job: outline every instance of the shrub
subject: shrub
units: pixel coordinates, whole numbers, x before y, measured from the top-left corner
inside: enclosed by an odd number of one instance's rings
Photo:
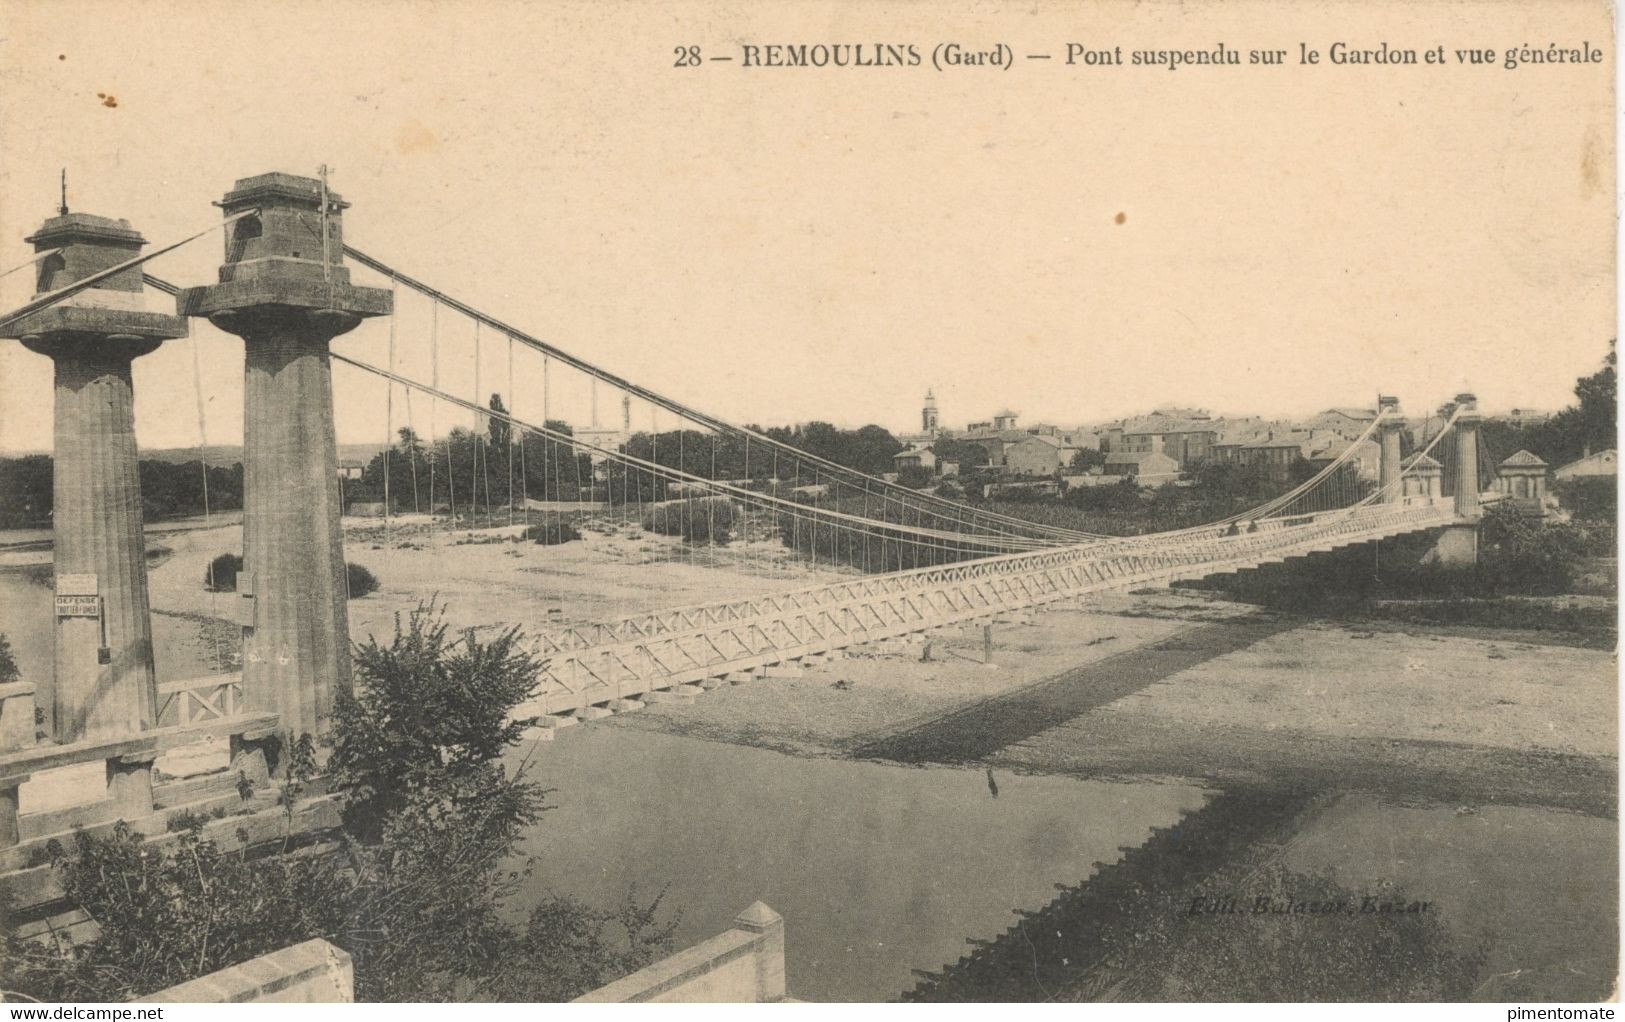
[[[204,584],[206,590],[214,592],[235,592],[237,585],[237,578],[244,565],[244,558],[240,555],[229,553],[223,553],[212,560],[206,570]]]
[[[724,544],[730,541],[736,516],[734,503],[727,497],[706,497],[669,501],[651,506],[644,511],[641,523],[644,530],[665,535],[681,536],[686,542]]]
[[[15,661],[9,641],[4,634],[0,632],[0,684],[6,684],[16,681],[20,676],[20,670]]]
[[[898,484],[912,489],[921,489],[930,485],[935,477],[932,470],[919,465],[904,465],[898,470],[897,477]]]
[[[581,539],[581,533],[573,523],[562,518],[551,519],[529,526],[524,533],[525,538],[539,545],[557,545]]]
[[[482,642],[472,631],[453,638],[436,607],[413,612],[386,646],[372,640],[356,649],[356,693],[339,695],[327,782],[343,803],[342,839],[331,854],[226,853],[202,834],[203,815],[191,814],[175,844],[156,849],[121,822],[109,838],[77,832],[69,852],[56,847],[53,865],[66,897],[98,921],[98,935],[73,947],[20,939],[11,928],[0,928],[0,988],[51,1001],[125,1001],[312,938],[325,937],[352,955],[358,1001],[567,1001],[611,978],[641,968],[667,950],[674,925],[655,924],[660,898],[639,906],[633,890],[613,912],[554,897],[517,926],[501,907],[519,892],[531,868],[517,847],[543,810],[544,789],[502,759],[534,719],[510,719],[534,689],[538,666],[517,629]]]
[[[1113,483],[1077,487],[1068,491],[1066,499],[1080,509],[1093,512],[1116,512],[1135,511],[1141,508],[1143,503],[1138,485],[1133,478],[1125,476]]]
[[[238,577],[244,566],[243,556],[227,553],[218,556],[211,561],[205,573],[204,584],[205,589],[212,592],[236,592]],[[379,585],[377,578],[366,567],[353,563],[347,563],[346,568],[347,591],[350,598],[360,598],[376,591]]]
[[[376,591],[379,586],[379,581],[370,571],[360,564],[351,562],[346,564],[347,587],[348,597],[352,599],[366,596]]]
[[[1503,504],[1485,510],[1480,527],[1478,575],[1488,591],[1541,594],[1566,591],[1577,573],[1584,553],[1584,538],[1579,530],[1571,526],[1532,519]]]
[[[1593,521],[1611,523],[1618,519],[1617,479],[1611,477],[1585,477],[1562,481],[1555,484],[1554,490],[1562,506],[1571,511],[1576,520],[1589,522]]]

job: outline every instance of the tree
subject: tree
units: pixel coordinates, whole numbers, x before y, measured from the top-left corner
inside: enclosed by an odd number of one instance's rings
[[[917,490],[930,486],[935,477],[931,470],[916,464],[903,465],[898,471],[897,481],[900,485]]]
[[[51,521],[53,498],[53,463],[50,455],[29,455],[24,457],[0,459],[0,528],[28,528],[48,526]]]
[[[979,444],[948,438],[938,438],[931,446],[932,453],[937,459],[939,466],[943,461],[956,463],[962,473],[967,473],[976,468],[986,466],[989,461],[989,455],[985,447]]]
[[[1105,454],[1097,448],[1078,448],[1068,466],[1070,471],[1074,473],[1081,473],[1094,466],[1103,466],[1105,462]]]
[[[1617,353],[1615,341],[1611,340],[1601,370],[1577,380],[1574,391],[1578,402],[1561,410],[1543,422],[1517,425],[1500,420],[1487,420],[1480,428],[1480,438],[1492,459],[1504,459],[1520,449],[1526,449],[1557,467],[1582,457],[1588,451],[1593,452],[1617,447]]]
[[[1577,424],[1584,443],[1593,451],[1617,447],[1616,340],[1609,340],[1609,351],[1604,360],[1604,367],[1596,373],[1576,381],[1575,393],[1579,403],[1576,412]]]
[[[493,416],[488,419],[488,431],[491,448],[505,456],[510,442],[512,425],[504,419]],[[507,411],[499,393],[492,393],[488,407],[494,412],[505,415]]]
[[[353,496],[364,495],[382,501],[385,495],[384,477],[387,463],[388,495],[392,508],[420,512],[428,512],[428,497],[431,468],[428,453],[420,436],[410,427],[400,427],[397,432],[398,443],[386,453],[382,451],[373,457],[363,471],[362,480],[348,492]]]

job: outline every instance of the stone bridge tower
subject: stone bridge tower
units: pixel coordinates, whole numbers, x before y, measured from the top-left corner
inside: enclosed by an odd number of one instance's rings
[[[176,300],[183,315],[207,317],[216,327],[243,338],[245,353],[244,424],[244,570],[239,579],[244,639],[243,696],[249,709],[279,712],[282,732],[320,737],[328,728],[336,693],[350,689],[351,669],[329,342],[369,317],[392,312],[389,291],[352,285],[343,258],[341,215],[346,205],[319,180],[277,172],[240,180],[219,204],[227,215],[251,213],[226,227],[225,259],[216,285],[184,290]]]
[[[179,317],[145,309],[142,269],[136,265],[14,323],[6,333],[54,361],[53,536],[56,594],[53,695],[41,699],[49,729],[60,742],[113,737],[155,725],[157,710],[137,449],[134,432],[132,362],[169,339],[186,336],[188,324]],[[38,253],[52,252],[40,261],[37,293],[51,292],[136,257],[147,242],[127,221],[64,211],[27,239]]]

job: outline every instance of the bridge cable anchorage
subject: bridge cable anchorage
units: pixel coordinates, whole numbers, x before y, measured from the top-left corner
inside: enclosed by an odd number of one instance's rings
[[[998,541],[978,541],[964,534],[908,525],[904,523],[877,522],[828,508],[805,504],[753,491],[728,483],[710,480],[657,462],[593,444],[551,428],[524,421],[505,413],[490,411],[490,415],[542,437],[552,446],[578,447],[589,453],[595,453],[668,482],[675,481],[716,490],[749,505],[773,508],[801,522],[841,523],[849,528],[867,528],[893,534],[901,541],[930,546],[934,540],[947,540],[969,547],[982,546],[994,549],[1041,549],[1050,545],[1037,540],[1002,539]],[[335,360],[427,394],[433,398],[470,411],[480,411],[477,405],[447,392],[334,351],[331,356]],[[905,541],[904,536],[921,537]]]
[[[30,315],[51,307],[109,278],[146,263],[226,226],[242,218],[255,215],[260,211],[256,208],[231,215],[205,229],[174,242],[150,250],[118,264],[90,274],[59,289],[37,296],[10,312],[0,316],[0,329],[7,328]]]
[[[963,504],[872,477],[760,433],[730,424],[674,399],[666,397],[601,368],[518,329],[405,274],[351,246],[343,246],[344,253],[368,268],[399,280],[402,284],[460,313],[513,336],[520,343],[547,354],[565,364],[687,420],[716,431],[736,435],[744,435],[793,455],[798,460],[846,478],[851,486],[854,479],[868,479],[896,494],[907,505],[930,506],[960,514],[968,510]],[[981,521],[1002,527],[1006,532],[1050,539],[1057,543],[1072,542],[1102,535],[1044,525],[998,513],[969,509]]]

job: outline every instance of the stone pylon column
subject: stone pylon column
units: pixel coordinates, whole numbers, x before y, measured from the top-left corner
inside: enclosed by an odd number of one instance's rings
[[[245,597],[243,695],[249,709],[279,712],[281,732],[320,738],[327,732],[337,691],[350,690],[351,669],[329,342],[358,325],[362,318],[391,312],[388,290],[352,286],[342,259],[341,200],[315,179],[275,173],[239,180],[220,204],[226,215],[256,211],[227,227],[226,256],[216,285],[184,290],[176,301],[185,316],[206,316],[216,327],[242,337],[245,347],[244,434],[244,568],[238,590]]]
[[[1463,393],[1456,396],[1456,403],[1460,411],[1453,430],[1455,449],[1455,508],[1457,516],[1464,519],[1475,520],[1479,517],[1480,505],[1477,452],[1477,430],[1481,419],[1476,408],[1476,396],[1470,393]]]
[[[132,360],[188,332],[183,318],[145,309],[141,268],[133,267],[11,325],[6,334],[54,361],[53,535],[56,600],[53,691],[40,699],[50,732],[60,741],[112,737],[154,726],[158,713],[133,408]],[[147,242],[127,221],[67,212],[47,220],[29,240],[38,252],[57,251],[41,261],[37,289],[42,295],[133,258]]]
[[[1379,395],[1378,406],[1379,415],[1387,414],[1378,427],[1380,440],[1379,485],[1380,499],[1384,502],[1397,502],[1403,500],[1403,493],[1398,481],[1402,475],[1401,456],[1401,435],[1406,425],[1400,411],[1397,397]]]

